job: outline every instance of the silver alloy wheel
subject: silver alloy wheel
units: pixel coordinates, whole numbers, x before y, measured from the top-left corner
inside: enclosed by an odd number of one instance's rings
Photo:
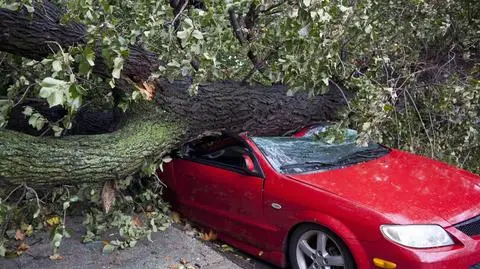
[[[309,230],[300,236],[296,248],[296,256],[299,269],[331,269],[344,268],[345,266],[344,256],[336,241],[324,232],[317,230]]]

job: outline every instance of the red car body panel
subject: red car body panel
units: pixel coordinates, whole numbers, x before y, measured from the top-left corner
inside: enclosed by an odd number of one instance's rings
[[[388,217],[392,223],[403,224],[418,224],[428,222],[446,226],[460,222],[469,217],[480,215],[480,183],[474,184],[479,181],[476,176],[434,160],[396,150],[392,150],[390,154],[378,159],[349,167],[317,173],[289,175],[290,177],[321,189],[329,191],[349,200],[357,202],[376,211],[381,212]]]
[[[304,223],[317,223],[331,230],[344,241],[352,253],[359,269],[375,268],[372,262],[373,258],[382,258],[396,263],[399,268],[430,268],[467,269],[480,261],[480,238],[467,236],[451,225],[480,215],[480,177],[436,161],[395,150],[379,159],[339,169],[305,174],[285,175],[274,170],[252,140],[242,134],[243,139],[250,147],[262,173],[256,176],[244,174],[189,160],[175,158],[172,162],[165,165],[164,171],[159,173],[168,186],[170,199],[174,207],[194,221],[216,230],[220,239],[249,253],[282,267],[286,266],[287,261],[285,256],[289,233],[298,225]],[[454,246],[428,249],[414,249],[401,246],[384,238],[379,229],[381,224],[440,224],[453,236],[456,243]],[[272,208],[273,203],[281,205],[281,210]]]

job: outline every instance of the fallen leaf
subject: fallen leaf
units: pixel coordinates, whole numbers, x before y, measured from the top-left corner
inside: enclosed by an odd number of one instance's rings
[[[139,217],[137,216],[133,216],[132,221],[133,225],[137,227],[142,227],[143,225]]]
[[[60,224],[61,222],[61,218],[58,216],[53,216],[49,218],[46,221],[49,226],[55,226]]]
[[[28,250],[29,249],[29,245],[25,244],[27,243],[22,242],[21,244],[17,246],[17,250],[21,252],[24,252]]]
[[[176,223],[181,223],[181,215],[177,212],[173,212],[172,215],[172,220]]]
[[[48,259],[56,261],[64,259],[63,258],[63,256],[62,256],[57,253],[54,254],[48,257],[50,258]]]
[[[23,241],[25,238],[25,234],[19,229],[17,229],[15,235],[15,239],[21,241]]]
[[[31,225],[22,224],[22,226],[21,227],[27,237],[31,236],[33,233],[33,226]]]
[[[220,247],[222,247],[222,251],[227,252],[234,252],[234,250],[230,245],[224,244]]]
[[[113,205],[114,205],[116,197],[116,193],[115,186],[113,181],[106,181],[102,190],[101,199],[102,197],[102,205],[105,213],[108,213]]]
[[[110,244],[106,244],[103,248],[102,252],[104,253],[102,254],[109,254],[116,250],[117,248],[118,247]]]
[[[180,258],[179,262],[184,265],[188,263],[187,262],[184,258]]]
[[[202,233],[201,235],[201,239],[205,241],[212,241],[216,240],[217,236],[217,234],[212,230],[210,230],[208,234],[206,233]]]

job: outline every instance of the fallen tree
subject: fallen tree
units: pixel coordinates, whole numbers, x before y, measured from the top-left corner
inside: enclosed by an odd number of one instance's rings
[[[128,114],[124,124],[113,133],[93,135],[78,135],[61,138],[31,136],[10,130],[0,130],[0,186],[11,186],[26,183],[31,186],[42,187],[56,185],[86,183],[99,183],[109,180],[121,179],[138,171],[146,160],[157,159],[177,146],[205,132],[220,131],[240,132],[245,131],[258,135],[276,135],[315,121],[331,120],[335,112],[345,104],[342,94],[333,92],[323,96],[309,99],[306,93],[300,93],[293,96],[287,96],[285,87],[281,86],[272,87],[250,86],[235,82],[228,82],[202,85],[197,95],[189,96],[187,89],[190,84],[183,82],[176,82],[172,84],[163,83],[154,103],[139,105]]]
[[[287,88],[283,86],[264,87],[237,82],[222,82],[201,84],[196,95],[191,96],[187,90],[190,84],[185,81],[168,82],[162,78],[148,81],[149,85],[158,91],[154,101],[138,104],[129,111],[118,129],[111,133],[91,135],[74,135],[61,138],[37,137],[10,130],[0,130],[0,186],[13,186],[23,183],[40,188],[56,185],[87,183],[100,183],[110,180],[121,179],[137,172],[147,160],[155,161],[174,148],[191,139],[206,132],[219,131],[241,132],[248,131],[253,134],[276,135],[312,122],[332,119],[338,109],[345,105],[345,97],[341,91],[334,89],[326,95],[310,98],[306,92],[301,92],[291,96],[287,95]],[[26,10],[16,11],[0,9],[0,50],[25,57],[40,60],[58,49],[84,44],[86,27],[78,23],[60,24],[60,18],[63,12],[47,0],[37,5],[33,14],[28,14]],[[140,47],[131,47],[129,56],[126,60],[122,72],[122,82],[116,85],[127,92],[131,87],[127,81],[141,84],[147,81],[152,72],[162,63],[154,54]],[[102,56],[101,50],[97,48],[93,72],[107,78],[110,74]],[[89,119],[83,118],[76,124],[80,126]],[[10,129],[23,129],[13,124],[9,124]]]

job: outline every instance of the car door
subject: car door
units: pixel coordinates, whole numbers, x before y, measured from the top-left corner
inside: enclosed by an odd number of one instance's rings
[[[257,164],[256,173],[246,170],[243,155],[247,154],[252,158],[254,158],[249,148],[238,140],[227,137],[221,137],[213,141],[209,140],[196,145],[187,145],[188,154],[175,161],[174,170],[177,183],[181,184],[182,193],[178,200],[184,205],[183,210],[186,215],[195,221],[215,229],[220,232],[226,232],[231,236],[243,241],[254,242],[256,237],[265,232],[263,221],[263,179],[261,171]]]

